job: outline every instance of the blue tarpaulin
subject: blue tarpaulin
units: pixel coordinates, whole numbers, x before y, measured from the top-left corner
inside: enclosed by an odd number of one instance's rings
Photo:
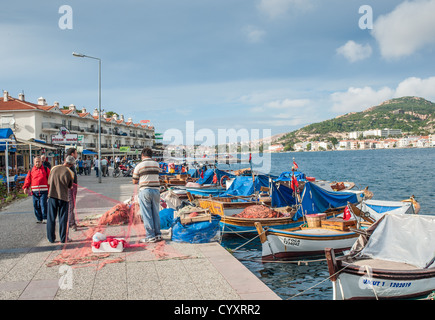
[[[175,242],[200,243],[207,243],[215,240],[218,233],[220,229],[220,219],[221,219],[219,215],[212,215],[211,222],[207,221],[197,222],[183,225],[180,221],[179,217],[176,218],[175,223],[172,228],[172,236],[171,240]]]
[[[304,188],[302,195],[302,206],[298,210],[293,219],[296,220],[307,214],[321,213],[325,212],[328,208],[336,208],[346,206],[348,202],[355,204],[359,203],[357,194],[352,192],[343,192],[329,191],[322,188],[310,182],[306,182]]]
[[[258,192],[262,186],[265,187],[269,187],[269,177],[264,175],[257,175],[254,180],[255,184],[253,181],[252,176],[237,176],[234,180],[231,185],[225,193],[221,194],[221,196],[248,196],[253,194],[257,191]]]
[[[296,204],[296,200],[293,196],[293,190],[285,185],[273,183],[271,185],[271,207],[281,207],[292,206]]]
[[[278,178],[274,181],[291,181],[293,173],[292,171],[288,171],[286,172],[282,172]],[[301,172],[295,171],[294,174],[298,182],[299,181],[306,181],[306,176],[305,174]]]
[[[6,142],[1,140],[3,140],[10,139],[15,140],[15,138],[12,129],[8,128],[4,128],[0,129],[0,151],[4,152],[6,149]],[[16,151],[15,144],[14,144],[9,141],[8,142],[8,152],[14,152]]]
[[[84,155],[97,155],[98,153],[85,149],[84,149],[82,153]]]
[[[203,177],[204,178],[199,178],[197,182],[197,183],[201,185],[206,184],[212,184],[213,182],[213,177],[216,172],[218,183],[220,183],[221,178],[226,175],[227,176],[230,178],[236,177],[232,174],[228,173],[228,172],[217,169],[208,169],[204,172]]]

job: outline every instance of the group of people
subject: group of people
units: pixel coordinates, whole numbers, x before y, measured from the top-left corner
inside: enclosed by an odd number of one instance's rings
[[[75,167],[77,156],[77,150],[74,148],[69,148],[64,163],[53,167],[46,161],[45,156],[35,156],[33,161],[34,165],[27,175],[23,185],[24,192],[33,195],[33,200],[34,212],[38,223],[45,223],[47,226],[47,238],[49,242],[55,243],[56,239],[55,233],[56,223],[58,217],[60,242],[65,244],[68,240],[68,233],[69,229],[77,229],[74,210],[77,191],[77,175]]]
[[[63,164],[57,165],[52,168],[44,156],[34,156],[34,165],[27,175],[23,186],[24,192],[32,194],[33,198],[34,212],[38,223],[47,223],[47,240],[53,244],[56,240],[55,233],[56,221],[58,217],[60,242],[65,243],[69,240],[68,235],[69,229],[76,230],[77,226],[74,213],[77,191],[77,174],[76,169],[77,149],[69,148]],[[132,180],[133,184],[137,184],[139,188],[138,195],[140,210],[146,233],[146,237],[140,241],[150,243],[162,240],[162,234],[160,228],[159,206],[160,202],[160,196],[159,163],[152,159],[152,148],[143,148],[141,155],[141,161],[134,169]]]

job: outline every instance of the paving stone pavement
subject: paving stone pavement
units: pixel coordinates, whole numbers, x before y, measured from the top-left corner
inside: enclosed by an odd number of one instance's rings
[[[46,224],[37,224],[33,212],[32,199],[29,197],[13,203],[0,211],[0,300],[281,300],[278,296],[217,242],[198,244],[179,243],[170,241],[170,235],[164,235],[164,242],[128,247],[122,253],[100,254],[92,254],[89,233],[96,230],[82,226],[76,231],[70,231],[71,242],[65,244],[57,243],[51,244],[46,240]],[[80,221],[90,215],[104,212],[118,201],[129,199],[134,193],[136,187],[132,185],[131,178],[121,178],[103,177],[101,185],[95,176],[79,176],[79,188],[77,198],[77,215]],[[139,239],[144,237],[143,229],[126,226],[109,226],[104,229],[104,233],[109,236],[126,235],[129,243],[138,243]],[[54,263],[60,259],[78,259],[72,265]]]

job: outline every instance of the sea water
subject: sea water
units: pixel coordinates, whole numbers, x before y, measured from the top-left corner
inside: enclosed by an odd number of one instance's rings
[[[290,171],[293,163],[293,157],[298,166],[300,171],[319,180],[338,181],[350,181],[355,183],[355,189],[362,189],[368,186],[373,193],[373,199],[382,200],[400,201],[414,195],[421,206],[420,214],[435,215],[435,148],[415,148],[411,149],[395,149],[305,152],[275,153],[271,155],[271,175],[278,175],[284,171]],[[261,263],[261,244],[258,238],[248,243],[255,235],[241,237],[236,235],[229,236],[225,235],[222,242],[223,246],[229,249],[237,249],[233,254],[238,259],[252,272],[284,300],[328,300],[332,299],[332,289],[326,262],[321,257],[315,258],[306,258],[301,261],[313,260],[309,263],[285,262]],[[247,166],[241,164],[230,169],[237,169]],[[223,164],[222,169],[227,169]]]

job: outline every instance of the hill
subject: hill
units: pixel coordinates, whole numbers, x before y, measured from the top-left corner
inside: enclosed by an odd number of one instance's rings
[[[286,146],[287,149],[297,142],[304,141],[327,140],[332,141],[338,139],[347,137],[347,133],[355,131],[362,131],[387,128],[392,129],[401,129],[403,134],[418,135],[427,135],[435,132],[435,103],[419,97],[402,97],[389,100],[361,112],[356,112],[350,113],[325,121],[308,125],[298,130],[283,135],[278,141]]]

